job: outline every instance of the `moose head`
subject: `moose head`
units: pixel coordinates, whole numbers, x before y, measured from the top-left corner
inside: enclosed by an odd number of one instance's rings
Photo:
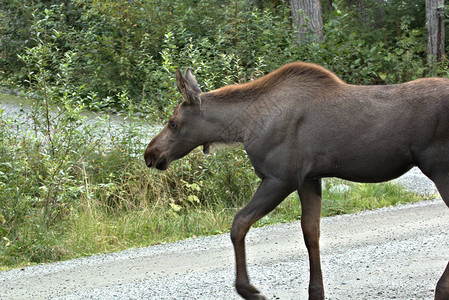
[[[184,100],[177,107],[162,131],[153,138],[147,147],[144,155],[145,161],[147,166],[156,168],[160,170],[166,170],[171,162],[185,156],[199,145],[203,145],[203,150],[206,154],[209,150],[210,145],[204,133],[210,127],[203,115],[201,95],[201,90],[190,68],[188,68],[183,76],[178,69],[176,76],[177,86]]]

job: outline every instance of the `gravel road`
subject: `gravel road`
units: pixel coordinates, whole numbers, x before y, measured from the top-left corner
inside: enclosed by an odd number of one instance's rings
[[[327,299],[432,299],[435,286],[449,259],[449,211],[440,198],[411,205],[404,205],[349,215],[323,218],[321,245],[324,279]],[[0,273],[0,299],[239,299],[232,286],[234,275],[233,253],[229,235],[225,234],[188,240],[176,243],[131,250],[105,255],[100,255],[68,261],[24,268]],[[308,261],[299,223],[290,223],[251,230],[247,237],[248,247],[249,272],[253,282],[269,299],[307,299]],[[416,168],[397,181],[420,192],[434,193],[432,182],[426,180]]]

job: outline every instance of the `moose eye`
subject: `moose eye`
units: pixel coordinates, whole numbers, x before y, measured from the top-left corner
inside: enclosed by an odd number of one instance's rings
[[[173,129],[176,128],[176,123],[174,121],[170,120],[168,123],[168,127]]]

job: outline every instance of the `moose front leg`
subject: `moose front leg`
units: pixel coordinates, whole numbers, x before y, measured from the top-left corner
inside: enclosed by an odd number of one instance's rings
[[[429,177],[434,181],[434,182],[441,196],[448,207],[449,207],[449,178],[448,171],[441,172],[436,172]],[[437,284],[435,292],[435,300],[449,300],[449,262]],[[444,170],[449,170],[448,164],[442,164],[438,167],[442,168],[445,166]]]
[[[245,243],[244,239],[252,224],[270,212],[295,189],[285,183],[276,179],[263,179],[263,180],[249,203],[241,210],[237,213],[232,224],[231,235],[231,239],[234,246],[236,262],[236,280],[235,284],[237,292],[245,299],[265,299],[254,286],[250,285],[247,269],[246,262]]]
[[[443,274],[437,284],[435,295],[435,300],[445,300],[449,299],[449,262]]]
[[[298,193],[300,198],[302,211],[301,224],[305,242],[309,256],[310,273],[309,290],[309,299],[324,299],[324,291],[321,268],[319,242],[320,232],[321,202],[321,179],[306,179],[298,191]]]

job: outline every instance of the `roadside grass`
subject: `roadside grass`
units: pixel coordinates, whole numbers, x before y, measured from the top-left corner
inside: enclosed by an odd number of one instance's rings
[[[0,105],[0,271],[15,268],[96,254],[177,241],[188,238],[229,232],[235,213],[248,202],[259,182],[242,147],[238,146],[218,146],[207,157],[198,149],[179,161],[174,162],[166,172],[150,170],[144,164],[142,154],[151,137],[140,131],[141,127],[130,119],[110,142],[105,140],[105,134],[99,136],[91,133],[105,123],[83,127],[83,121],[71,114],[70,119],[57,120],[55,127],[60,131],[51,132],[53,139],[49,140],[48,135],[37,135],[33,125],[23,131],[19,120],[9,118],[2,114]],[[422,197],[391,183],[373,184],[352,183],[336,179],[325,179],[323,186],[323,216],[358,212],[362,210],[419,201]],[[262,226],[284,222],[300,220],[301,208],[297,194],[293,194],[267,216],[258,221],[254,226]],[[78,119],[78,125],[72,127],[71,131],[62,131],[58,125]]]
[[[99,253],[107,253],[131,248],[179,241],[188,238],[219,234],[229,232],[234,215],[244,204],[238,207],[231,207],[223,203],[216,203],[212,205],[205,203],[199,205],[176,207],[170,206],[170,199],[163,199],[153,207],[146,205],[140,208],[126,209],[117,208],[112,210],[96,200],[92,201],[89,206],[79,210],[67,225],[69,229],[65,237],[63,243],[70,254],[67,259]],[[324,191],[323,211],[322,216],[327,216],[359,212],[363,210],[419,201],[424,198],[405,190],[401,187],[391,183],[372,184],[368,185],[349,182],[337,179],[329,179],[335,184],[348,186],[348,190],[334,192]],[[301,210],[299,198],[296,194],[291,194],[278,208],[255,224],[256,227],[296,221],[300,220]],[[169,205],[162,204],[167,201]]]
[[[192,163],[197,164],[198,170],[213,166],[206,165],[208,158],[201,158],[199,153],[194,153],[186,162],[180,161],[167,174],[145,169],[144,164],[138,159],[125,173],[135,172],[135,176],[119,179],[120,184],[113,191],[104,184],[101,188],[100,183],[92,181],[88,184],[94,187],[99,185],[99,191],[90,195],[82,195],[80,201],[73,204],[65,217],[44,230],[35,223],[29,222],[13,225],[18,227],[14,238],[8,235],[8,240],[3,240],[0,249],[2,260],[2,270],[46,262],[58,261],[100,253],[107,253],[126,249],[176,241],[199,236],[218,234],[228,232],[235,214],[249,199],[256,186],[237,186],[242,179],[234,175],[225,182],[214,176],[210,176],[208,183],[203,183],[201,189],[193,191],[187,185],[196,183],[188,183],[187,174],[179,171],[189,169],[193,174]],[[421,197],[391,183],[373,184],[358,184],[335,179],[326,179],[323,194],[323,216],[350,213],[386,206],[419,201]],[[294,193],[270,214],[257,222],[254,226],[262,226],[285,222],[300,220],[301,208],[298,196]],[[241,154],[242,150],[238,148],[222,150],[214,155],[217,164],[223,163],[230,171],[235,163],[228,160],[229,152],[235,155]],[[248,182],[254,180],[251,169],[239,170],[241,177]],[[328,190],[332,185],[349,187],[343,190]],[[210,187],[222,186],[220,195]],[[198,202],[185,200],[193,195],[198,197]],[[238,158],[243,165],[246,158]],[[212,173],[221,171],[212,169]]]
[[[322,213],[322,217],[355,213],[367,210],[371,210],[383,207],[394,206],[401,204],[413,203],[430,198],[415,193],[404,188],[392,182],[376,183],[369,184],[352,182],[335,178],[323,178]],[[271,213],[256,223],[257,226],[280,223],[290,222],[301,219],[301,207],[298,195],[294,193],[287,198],[284,202]]]

